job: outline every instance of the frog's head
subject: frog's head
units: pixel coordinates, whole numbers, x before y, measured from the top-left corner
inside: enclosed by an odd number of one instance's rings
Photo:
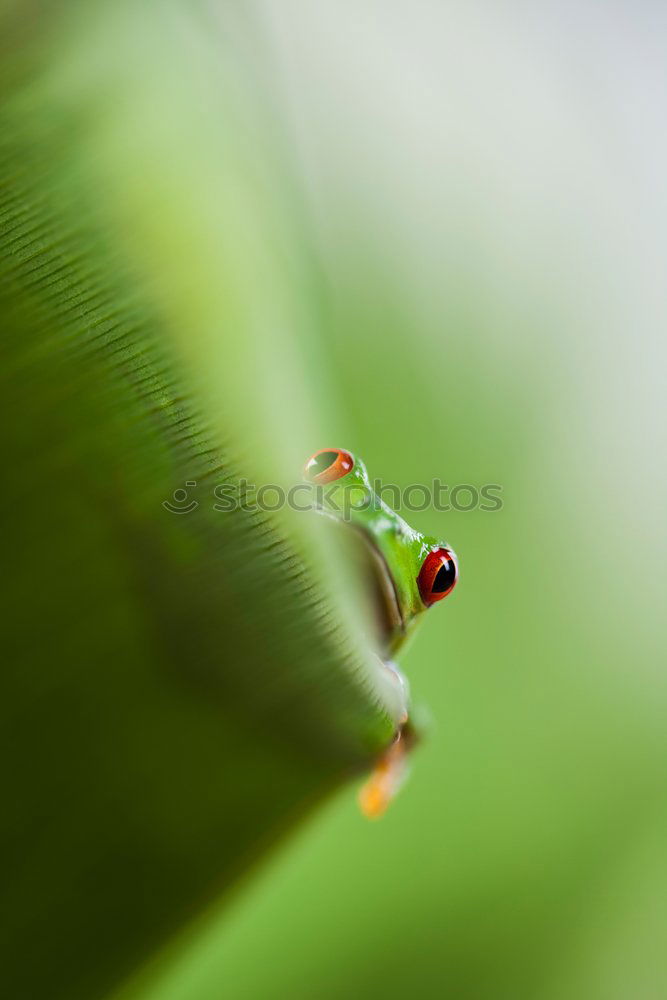
[[[314,454],[305,465],[304,475],[308,481],[318,486],[318,509],[323,513],[352,528],[362,543],[370,580],[376,596],[382,652],[384,657],[391,657],[403,643],[419,618],[426,610],[452,592],[458,577],[458,568],[455,554],[448,545],[413,529],[374,492],[364,463],[347,451],[339,449],[322,449]]]

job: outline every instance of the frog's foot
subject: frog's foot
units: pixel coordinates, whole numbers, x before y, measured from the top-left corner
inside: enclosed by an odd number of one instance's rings
[[[390,660],[380,660],[384,675],[391,685],[396,695],[399,712],[397,719],[397,732],[394,742],[378,759],[369,778],[359,792],[359,803],[362,813],[369,818],[380,818],[400,789],[408,775],[408,755],[417,740],[417,734],[408,714],[409,692],[407,680],[396,664]]]
[[[395,741],[377,762],[369,778],[361,788],[358,799],[361,811],[367,818],[375,819],[383,815],[390,803],[396,795],[408,775],[407,755],[410,747],[410,741],[405,738],[401,728]]]

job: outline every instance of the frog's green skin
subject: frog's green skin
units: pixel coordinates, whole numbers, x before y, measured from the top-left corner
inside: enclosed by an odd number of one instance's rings
[[[348,525],[360,534],[368,545],[378,585],[382,594],[384,609],[384,640],[383,659],[393,657],[404,644],[423,614],[428,610],[420,596],[417,580],[422,563],[429,552],[443,546],[451,548],[432,536],[424,535],[412,528],[374,492],[364,463],[353,454],[354,467],[340,479],[318,488],[321,501],[320,511]]]
[[[398,697],[397,729],[394,741],[377,760],[369,779],[360,791],[359,800],[362,812],[371,819],[382,815],[406,776],[406,756],[418,738],[418,731],[409,715],[409,695],[406,680],[391,659],[403,645],[427,608],[420,594],[418,580],[422,567],[430,552],[445,548],[456,566],[456,558],[450,546],[413,529],[373,491],[364,462],[345,450],[326,449],[315,454],[306,465],[306,478],[316,482],[317,509],[341,525],[344,530],[351,528],[362,541],[370,579],[377,597],[380,642],[379,657]],[[339,478],[326,482],[317,482],[317,460],[320,455],[337,456]]]

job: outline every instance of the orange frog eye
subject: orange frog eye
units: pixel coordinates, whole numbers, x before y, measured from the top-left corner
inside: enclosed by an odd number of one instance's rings
[[[322,449],[314,454],[305,465],[304,472],[304,477],[314,483],[326,484],[341,478],[351,471],[354,466],[354,460],[351,454],[345,450],[335,449]]]
[[[443,546],[430,552],[423,561],[417,580],[419,590],[423,603],[428,607],[447,596],[453,590],[458,578],[458,568],[456,558],[450,550]]]

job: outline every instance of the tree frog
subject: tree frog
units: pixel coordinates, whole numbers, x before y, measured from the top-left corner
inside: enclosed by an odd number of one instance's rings
[[[347,450],[328,448],[314,453],[304,467],[305,480],[323,489],[317,491],[317,508],[320,513],[348,526],[360,540],[367,578],[371,586],[376,619],[379,658],[403,693],[405,709],[394,743],[382,756],[360,794],[360,805],[364,814],[372,818],[381,815],[398,790],[406,773],[406,754],[416,738],[409,719],[407,685],[393,658],[403,646],[424,613],[451,593],[459,579],[457,557],[449,545],[414,530],[374,492],[364,462]]]

